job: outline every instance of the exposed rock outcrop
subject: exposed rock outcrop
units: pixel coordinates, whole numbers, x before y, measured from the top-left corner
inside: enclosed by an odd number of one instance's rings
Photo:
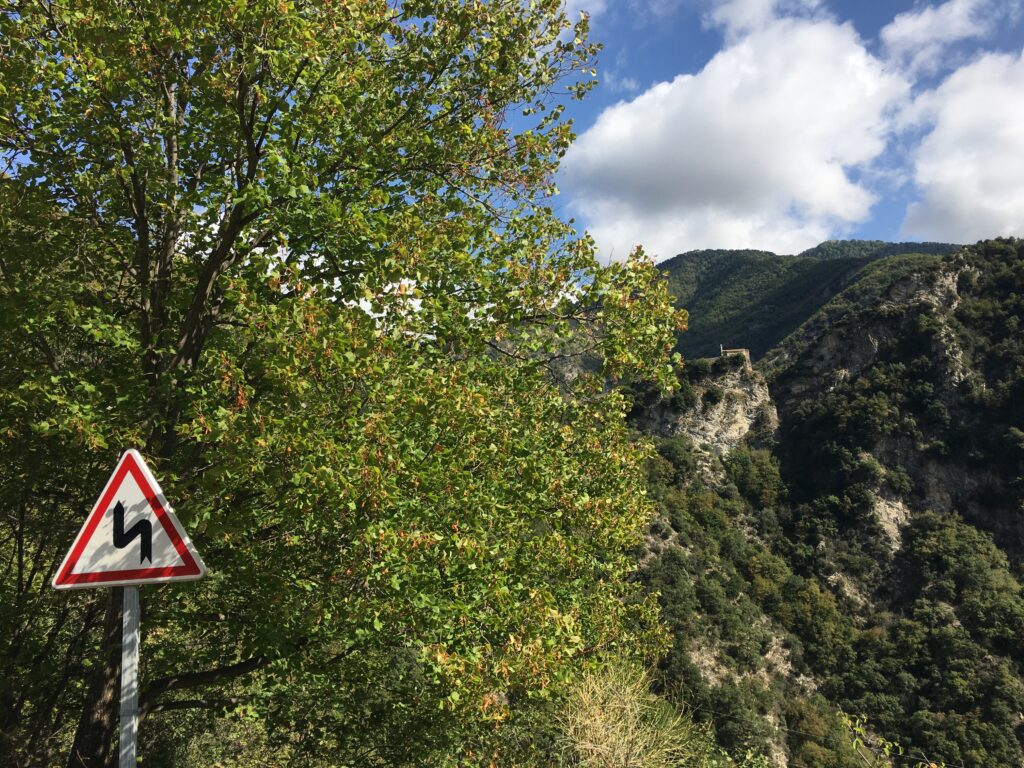
[[[689,409],[678,410],[672,403],[661,401],[634,414],[634,423],[644,432],[660,437],[685,436],[693,445],[700,469],[717,480],[721,478],[720,462],[713,460],[723,458],[742,443],[751,440],[769,440],[778,426],[778,418],[767,383],[760,373],[734,361],[725,371],[699,378],[691,384],[696,401]]]

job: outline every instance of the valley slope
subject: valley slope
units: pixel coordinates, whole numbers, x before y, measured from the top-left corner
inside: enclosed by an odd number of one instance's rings
[[[904,254],[905,247],[826,244],[802,257],[779,257],[753,252],[702,252],[668,264],[670,280],[690,279],[691,330],[722,328],[735,333],[714,344],[750,348],[758,364],[750,370],[743,359],[689,360],[679,370],[681,389],[667,400],[647,391],[636,392],[633,424],[655,437],[659,454],[650,467],[650,489],[661,513],[648,540],[641,577],[658,592],[675,643],[661,670],[664,690],[714,725],[722,743],[735,752],[751,748],[770,754],[778,766],[862,765],[847,743],[840,711],[866,715],[876,732],[900,741],[913,756],[976,768],[1021,765],[1024,758],[1024,592],[1024,340],[1024,242],[998,239],[954,252],[944,245],[930,253]],[[750,338],[740,333],[743,318],[769,317]],[[702,323],[699,307],[719,307],[715,323]],[[786,295],[794,298],[780,313],[777,302]],[[727,306],[745,296],[736,312]]]

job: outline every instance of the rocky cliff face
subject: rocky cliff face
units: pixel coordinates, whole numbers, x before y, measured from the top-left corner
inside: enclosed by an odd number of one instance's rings
[[[959,513],[1014,547],[1024,543],[1024,527],[1012,503],[993,504],[995,497],[1003,496],[1006,480],[970,458],[968,445],[949,440],[950,424],[959,420],[964,427],[976,420],[977,400],[989,386],[957,312],[962,303],[961,286],[975,284],[979,268],[970,262],[949,260],[937,266],[914,271],[889,285],[868,305],[834,318],[826,310],[808,321],[760,364],[783,426],[780,435],[785,443],[786,425],[815,404],[829,399],[834,392],[884,394],[885,381],[873,386],[872,379],[881,370],[928,368],[915,382],[935,418],[915,416],[911,425],[902,413],[898,423],[867,440],[861,452],[883,468],[873,488],[873,513],[894,552],[899,549],[899,532],[915,512]],[[909,477],[909,485],[886,480],[895,473]],[[806,441],[811,435],[801,431],[799,439]]]
[[[876,529],[891,554],[900,551],[903,528],[920,512],[957,513],[995,535],[1004,544],[1024,552],[1024,517],[1019,495],[1006,494],[1008,479],[988,467],[959,433],[979,423],[978,404],[991,385],[960,317],[964,286],[977,286],[980,267],[969,259],[908,257],[879,266],[878,274],[853,287],[814,315],[753,368],[739,356],[699,362],[689,372],[687,401],[659,400],[634,412],[634,423],[643,431],[662,438],[684,437],[691,443],[699,471],[711,483],[724,480],[721,459],[741,445],[777,446],[793,485],[801,486],[799,475],[827,474],[835,468],[821,463],[823,446],[862,431],[847,447],[870,477],[858,485]],[[849,485],[848,478],[825,478],[815,489]],[[878,418],[882,423],[861,431],[856,422]],[[808,425],[807,413],[817,411],[818,421]],[[872,398],[879,403],[879,413],[869,412]]]
[[[652,462],[650,488],[661,515],[650,535],[641,578],[658,591],[674,645],[664,664],[669,686],[680,686],[696,712],[705,707],[724,745],[732,749],[753,743],[777,765],[856,766],[864,761],[840,747],[846,735],[834,717],[836,710],[866,715],[873,728],[918,755],[972,768],[1024,765],[1024,451],[1024,241],[1002,240],[982,243],[951,256],[913,255],[879,259],[748,371],[742,360],[686,361],[680,392],[668,400],[640,393],[632,421],[655,437],[659,455]]]
[[[685,374],[682,396],[668,399],[651,398],[632,413],[633,426],[650,435],[662,446],[671,445],[685,453],[688,469],[680,482],[687,492],[725,493],[730,484],[726,463],[735,452],[753,445],[769,445],[779,424],[766,379],[750,366],[748,357],[740,356],[692,361]],[[750,632],[756,636],[761,655],[737,664],[735,639],[725,637],[712,621],[677,638],[676,660],[692,670],[693,682],[726,696],[736,691],[767,691],[788,686],[804,695],[812,695],[818,683],[806,669],[795,669],[785,631],[774,619],[746,603]],[[679,520],[669,507],[662,507],[663,513],[651,528],[640,560],[642,573],[658,572],[665,562],[692,562],[696,571],[718,572],[721,567],[679,528]],[[786,768],[791,764],[785,738],[786,725],[781,711],[772,708],[763,714],[761,751],[775,768]],[[736,531],[754,547],[765,547],[751,521],[736,519]],[[714,593],[712,576],[697,577],[694,582]]]
[[[778,416],[765,378],[738,355],[733,358],[722,358],[706,367],[710,369],[707,374],[695,376],[689,384],[691,394],[689,407],[680,408],[677,401],[661,400],[635,413],[634,424],[644,432],[662,438],[685,437],[692,445],[701,470],[716,480],[722,479],[721,459],[742,444],[751,440],[762,442],[770,440],[778,426]]]
[[[957,285],[962,275],[969,273],[970,269],[951,266],[914,272],[893,284],[870,306],[834,319],[827,310],[809,319],[783,344],[770,352],[758,366],[771,378],[773,395],[787,406],[859,375],[879,359],[880,348],[907,335],[911,324],[922,314],[932,317],[938,322],[937,343],[922,352],[936,355],[949,382],[954,387],[973,374],[965,363],[963,350],[950,325],[950,319],[960,302]]]

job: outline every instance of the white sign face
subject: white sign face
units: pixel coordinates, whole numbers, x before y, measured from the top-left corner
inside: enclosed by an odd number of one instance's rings
[[[58,589],[97,587],[195,580],[205,576],[206,568],[140,454],[132,448],[123,454],[115,470],[53,579],[53,586]]]

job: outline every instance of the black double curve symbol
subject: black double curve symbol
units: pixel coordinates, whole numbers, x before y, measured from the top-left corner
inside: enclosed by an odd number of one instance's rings
[[[119,500],[113,510],[114,518],[113,545],[120,550],[126,547],[135,539],[141,537],[140,565],[145,561],[152,563],[152,526],[149,520],[143,519],[136,522],[127,532],[124,528],[125,518],[125,510],[123,505]]]

